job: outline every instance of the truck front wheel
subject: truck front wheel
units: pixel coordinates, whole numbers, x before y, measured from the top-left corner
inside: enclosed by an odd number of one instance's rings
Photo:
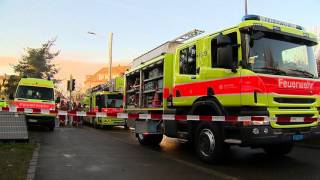
[[[163,138],[163,135],[161,134],[148,134],[146,135],[139,133],[136,135],[138,140],[141,145],[150,145],[155,146],[160,144]]]
[[[265,152],[269,155],[274,156],[283,156],[290,153],[292,151],[293,147],[293,143],[284,143],[282,144],[274,144],[268,145],[264,147],[263,148]]]
[[[97,118],[93,118],[92,123],[93,128],[98,129],[99,127],[99,125],[97,123]]]
[[[209,162],[213,162],[222,160],[224,156],[225,150],[224,152],[224,147],[225,145],[222,140],[222,137],[220,129],[215,125],[207,123],[208,124],[203,124],[199,126],[197,131],[195,144],[196,152],[199,158],[204,161]]]

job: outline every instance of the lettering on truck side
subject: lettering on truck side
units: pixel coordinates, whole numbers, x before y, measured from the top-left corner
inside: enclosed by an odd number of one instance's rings
[[[313,87],[313,83],[306,81],[301,81],[291,80],[280,78],[278,80],[278,87],[281,88],[285,88],[302,89],[311,89]]]

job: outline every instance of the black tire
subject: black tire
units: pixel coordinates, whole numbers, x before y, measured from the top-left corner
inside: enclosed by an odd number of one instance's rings
[[[55,127],[55,125],[51,125],[50,127],[49,125],[49,131],[54,131]]]
[[[147,145],[156,146],[160,144],[163,138],[163,135],[161,134],[150,134],[146,135],[142,134],[136,134],[138,140],[141,145]]]
[[[225,153],[228,147],[223,141],[221,131],[218,127],[218,126],[213,124],[207,123],[204,123],[200,124],[196,132],[195,147],[197,155],[200,159],[206,162],[212,163],[221,161],[225,156]]]
[[[96,118],[93,118],[92,123],[93,128],[98,129],[99,128],[96,121]]]
[[[266,153],[271,156],[283,156],[289,154],[292,150],[294,146],[293,147],[293,143],[284,143],[282,144],[274,144],[268,145],[264,147],[263,148]]]

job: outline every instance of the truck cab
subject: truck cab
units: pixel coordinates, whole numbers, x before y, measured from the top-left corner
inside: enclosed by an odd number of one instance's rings
[[[110,84],[105,84],[99,85],[88,90],[87,94],[83,101],[87,107],[87,111],[99,113],[106,113],[112,116],[116,116],[117,113],[123,112],[123,95],[122,91],[123,83],[123,77],[118,77],[110,81]],[[111,126],[125,126],[126,128],[126,123],[125,119],[121,118],[113,117],[85,117],[85,122],[91,125],[96,128],[100,127]]]
[[[18,108],[29,108],[38,109],[53,110],[55,109],[54,92],[54,85],[52,81],[48,80],[33,78],[22,78],[19,82],[16,91],[12,105]],[[49,130],[53,131],[55,126],[55,115],[33,114],[27,114],[26,119],[28,126],[45,126],[49,128]]]
[[[133,65],[138,64],[126,73],[126,81],[125,95],[127,112],[172,114],[182,116],[192,115],[198,117],[194,120],[173,120],[162,121],[136,120],[133,125],[136,129],[138,141],[143,144],[160,144],[163,134],[171,137],[189,140],[194,143],[198,155],[202,160],[209,161],[221,159],[226,148],[232,145],[255,147],[263,148],[268,154],[277,155],[283,155],[290,152],[295,141],[319,137],[320,131],[318,122],[320,105],[320,83],[318,76],[316,63],[312,48],[317,44],[317,38],[312,34],[307,32],[300,26],[256,15],[248,15],[236,26],[192,40],[183,43],[170,40],[165,53],[159,53],[166,49],[163,45],[135,59]],[[144,103],[147,98],[146,83],[156,79],[162,81],[160,106],[152,106],[156,98],[155,94],[151,94],[151,107],[158,107],[150,110]],[[249,122],[242,122],[214,121],[208,121],[212,117],[223,117],[227,119],[237,117],[247,118]],[[160,72],[153,78],[149,78],[150,73],[156,66]],[[199,121],[199,117],[204,115],[206,121]],[[157,89],[160,86],[152,86]]]

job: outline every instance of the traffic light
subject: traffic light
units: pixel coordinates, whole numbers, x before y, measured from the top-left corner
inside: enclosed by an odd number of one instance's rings
[[[72,79],[71,82],[71,91],[74,91],[75,89],[75,79]]]
[[[70,89],[70,80],[68,80],[67,83],[67,91],[70,91],[71,87]]]
[[[75,79],[70,79],[72,80],[68,80],[67,85],[67,90],[70,91],[74,91],[75,89]]]

